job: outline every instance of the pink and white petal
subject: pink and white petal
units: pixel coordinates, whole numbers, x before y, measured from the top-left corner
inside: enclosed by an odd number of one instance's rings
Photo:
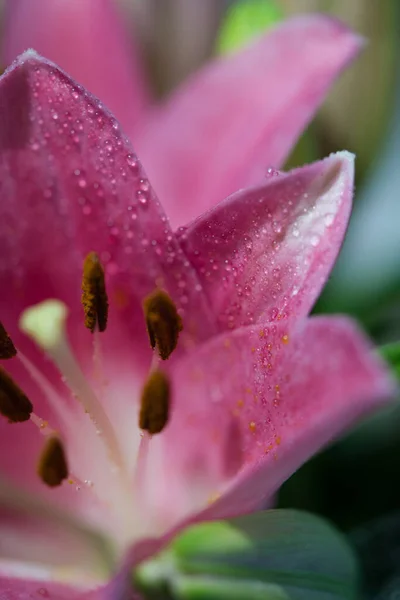
[[[210,302],[218,317],[220,329],[233,329],[251,323],[296,318],[308,314],[329,275],[342,243],[351,210],[354,172],[354,156],[346,152],[341,152],[314,164],[273,176],[262,186],[239,191],[180,231],[182,247],[197,273]]]
[[[354,323],[345,317],[318,317],[305,320],[289,332],[283,324],[242,328],[214,339],[175,365],[171,373],[174,393],[173,414],[164,439],[165,471],[175,473],[174,486],[185,490],[189,480],[190,490],[203,489],[203,503],[207,494],[225,493],[200,518],[232,516],[259,508],[297,468],[328,443],[364,416],[383,405],[394,394],[394,385],[385,367]],[[189,497],[185,506],[183,493],[180,508],[186,517],[200,508]]]
[[[117,3],[110,0],[34,0],[6,0],[5,24],[2,45],[2,63],[8,65],[20,54],[29,48],[33,48],[38,52],[56,63],[92,93],[101,98],[125,127],[133,127],[148,104],[149,96],[138,51],[133,40],[129,40],[123,26],[122,15],[118,14]]]
[[[80,282],[83,257],[91,250],[97,251],[105,266],[111,305],[110,318],[110,331],[123,321],[122,334],[129,335],[131,344],[142,349],[145,331],[141,305],[143,297],[158,286],[165,287],[182,311],[188,343],[195,337],[204,338],[214,331],[214,324],[196,276],[171,231],[166,217],[137,159],[115,120],[100,103],[53,64],[30,52],[21,56],[3,76],[0,83],[1,127],[0,251],[3,259],[0,263],[0,283],[5,292],[1,300],[2,318],[11,335],[16,335],[16,318],[25,306],[50,297],[58,297],[67,303],[71,311],[71,321],[81,325]],[[119,345],[118,335],[106,334],[111,356],[114,342]],[[87,344],[91,343],[91,335],[85,331]]]
[[[80,584],[98,585],[106,580],[114,567],[114,559],[111,547],[106,539],[80,522],[75,516],[61,511],[33,496],[28,496],[23,492],[10,487],[6,482],[0,480],[0,563],[14,565],[35,567],[57,579],[68,574],[68,580]]]
[[[135,133],[133,141],[154,187],[167,209],[173,226],[182,225],[238,189],[259,183],[265,175],[268,167],[280,167],[303,129],[313,116],[335,78],[359,51],[362,45],[361,39],[337,21],[322,15],[310,15],[306,17],[296,17],[278,26],[249,47],[230,57],[217,60],[191,78],[143,123],[143,127]]]
[[[110,316],[107,331],[102,335],[103,377],[116,382],[124,372],[126,387],[122,395],[107,394],[113,412],[124,415],[124,423],[129,423],[127,400],[136,390],[150,363],[151,357],[141,304],[143,297],[159,285],[166,288],[181,310],[185,326],[183,341],[189,344],[214,332],[214,323],[196,275],[170,229],[166,218],[129,144],[120,132],[118,124],[94,97],[87,93],[54,65],[30,52],[22,56],[0,79],[0,272],[0,317],[18,348],[28,356],[55,387],[67,406],[75,402],[56,370],[41,355],[18,329],[18,318],[26,307],[49,298],[60,298],[70,309],[69,330],[74,348],[92,375],[93,336],[84,328],[80,294],[83,257],[91,250],[98,252],[105,266],[110,303]],[[43,486],[37,479],[35,465],[42,441],[31,423],[13,426],[2,422],[0,463],[2,470],[31,489]],[[58,423],[42,392],[22,368],[16,358],[6,366],[34,404],[35,412],[57,429]],[[51,495],[66,497],[68,492],[56,490]],[[132,419],[136,419],[136,407],[131,405]]]

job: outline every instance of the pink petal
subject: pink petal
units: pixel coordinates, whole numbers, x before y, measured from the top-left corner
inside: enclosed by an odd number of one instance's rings
[[[322,15],[312,15],[292,19],[274,29],[248,48],[234,56],[216,61],[188,81],[144,125],[142,131],[135,134],[134,142],[155,188],[164,202],[174,226],[183,224],[240,188],[260,182],[270,166],[278,167],[282,164],[303,128],[310,121],[333,81],[360,49],[362,40],[338,22]]]
[[[55,66],[33,53],[25,53],[3,77],[0,84],[1,122],[0,252],[3,260],[0,264],[0,283],[3,290],[0,307],[1,317],[11,335],[17,335],[16,319],[24,307],[49,297],[58,297],[67,303],[81,330],[80,283],[83,257],[92,249],[97,252],[105,265],[111,306],[110,329],[119,319],[126,333],[131,329],[134,346],[143,348],[145,330],[141,304],[143,297],[159,286],[165,287],[182,311],[187,338],[208,336],[213,330],[212,320],[196,277],[169,228],[168,222],[130,145],[120,132],[118,124],[102,105]],[[91,337],[88,333],[86,339],[89,344]]]
[[[0,597],[5,600],[43,600],[43,598],[50,600],[106,600],[107,597],[102,589],[97,590],[99,591],[87,592],[70,586],[65,584],[56,583],[52,581],[26,580],[12,578],[3,576],[0,576]]]
[[[91,92],[102,99],[125,127],[132,127],[142,112],[148,100],[148,95],[137,50],[128,40],[121,21],[115,7],[117,3],[110,0],[27,0],[7,0],[2,55],[3,64],[8,65],[21,53],[31,47],[58,64]]]
[[[68,569],[71,581],[81,582],[90,581],[98,585],[108,577],[113,567],[110,549],[104,539],[98,534],[82,524],[74,515],[55,509],[54,504],[46,503],[31,495],[27,495],[22,492],[12,488],[4,482],[0,480],[0,564],[19,564],[21,569],[24,566],[40,568],[57,576],[57,569]]]
[[[273,176],[262,186],[238,192],[198,219],[181,232],[182,245],[191,263],[196,269],[204,289],[223,329],[231,329],[257,321],[273,321],[307,314],[321,291],[340,249],[351,209],[354,169],[354,157],[345,151],[316,163],[286,173]]]
[[[203,516],[216,518],[243,513],[260,507],[300,465],[363,416],[378,408],[393,392],[394,387],[385,368],[361,333],[351,321],[343,317],[318,317],[303,321],[290,331],[283,324],[244,328],[222,335],[203,345],[198,352],[182,360],[172,372],[175,392],[172,420],[166,432],[165,468],[172,464],[174,472],[188,479],[199,464],[215,484],[214,492],[228,491]],[[227,489],[223,483],[231,477],[232,462],[236,462],[237,477],[231,478]]]
[[[25,53],[0,79],[0,307],[0,318],[16,344],[57,388],[66,403],[73,402],[58,373],[18,330],[18,317],[26,307],[49,298],[60,298],[70,309],[70,335],[77,354],[92,371],[93,337],[83,326],[83,314],[80,302],[83,257],[91,250],[98,252],[105,266],[110,306],[109,326],[102,337],[104,377],[116,383],[123,372],[133,393],[150,363],[151,355],[141,304],[144,296],[159,286],[165,287],[181,310],[185,326],[179,348],[210,335],[215,331],[213,317],[207,306],[197,278],[170,229],[165,216],[129,144],[120,132],[118,124],[102,105],[55,66],[33,53]],[[45,487],[36,478],[35,465],[42,441],[31,423],[12,426],[1,419],[0,469],[29,488]],[[7,368],[31,399],[37,414],[57,428],[57,420],[47,405],[43,394],[27,375],[17,359],[7,362]],[[127,402],[127,394],[110,398],[114,404]],[[69,494],[63,490],[60,495],[64,498]]]

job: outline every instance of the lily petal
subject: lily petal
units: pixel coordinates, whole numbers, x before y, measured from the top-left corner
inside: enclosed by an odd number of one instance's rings
[[[183,248],[191,263],[196,269],[205,291],[218,317],[221,329],[231,329],[254,322],[303,316],[308,314],[327,278],[339,251],[347,225],[351,208],[354,171],[354,156],[346,152],[342,152],[314,164],[273,176],[262,186],[238,192],[198,219],[180,233]]]
[[[54,65],[31,51],[21,56],[3,76],[0,83],[1,127],[0,251],[8,259],[0,264],[0,276],[2,295],[0,306],[2,317],[12,337],[18,336],[16,320],[24,307],[50,297],[61,298],[70,308],[73,316],[81,325],[80,286],[83,259],[89,251],[96,251],[105,265],[108,291],[112,305],[110,328],[117,321],[123,322],[123,330],[131,330],[134,346],[143,348],[145,328],[141,304],[143,298],[157,287],[164,287],[175,301],[185,320],[185,335],[189,338],[209,336],[214,326],[197,278],[169,228],[167,219],[129,143],[120,131],[118,123],[99,102]],[[195,329],[201,315],[202,329]],[[91,343],[89,333],[85,343]]]
[[[124,126],[129,127],[134,125],[148,102],[148,94],[137,49],[128,40],[114,2],[110,0],[42,0],[6,0],[6,11],[2,55],[3,64],[8,65],[21,53],[31,47],[58,64],[91,92],[102,99]]]
[[[347,318],[316,317],[302,321],[296,330],[288,331],[284,324],[242,328],[228,334],[224,334],[202,346],[199,352],[182,360],[173,370],[174,398],[174,411],[171,423],[166,432],[166,465],[174,464],[174,472],[183,473],[198,481],[198,474],[193,467],[193,458],[201,453],[203,462],[216,483],[214,492],[224,494],[200,518],[232,516],[259,508],[300,465],[363,416],[376,409],[394,393],[394,386],[384,365],[371,350],[370,345],[354,324]],[[238,475],[229,478],[229,466],[234,457],[238,458],[236,466]],[[225,435],[232,430],[230,423],[233,419],[236,423],[234,435]],[[216,471],[219,467],[219,485]],[[224,476],[229,485],[223,485]]]
[[[56,509],[51,505],[10,487],[8,483],[0,481],[0,563],[7,561],[13,564],[36,566],[45,569],[56,577],[68,574],[70,581],[98,583],[105,580],[114,566],[110,547],[101,536],[80,523],[75,517]]]
[[[93,336],[85,327],[80,297],[83,259],[91,251],[97,251],[104,265],[110,305],[109,323],[102,337],[102,377],[116,384],[123,379],[126,390],[134,394],[148,370],[151,360],[151,350],[146,331],[142,305],[143,298],[157,287],[164,287],[175,302],[183,319],[184,327],[177,351],[216,332],[214,320],[197,277],[169,227],[168,222],[132,149],[120,130],[117,122],[99,102],[54,65],[31,51],[19,58],[0,80],[0,257],[0,317],[18,349],[30,359],[58,392],[63,402],[74,409],[76,403],[53,366],[18,329],[19,316],[26,307],[55,297],[65,302],[70,312],[69,333],[72,345],[87,375],[92,376]],[[16,428],[3,421],[0,425],[5,450],[0,457],[1,470],[30,489],[36,489],[40,483],[34,473],[41,440],[31,422]],[[7,367],[19,385],[32,400],[36,413],[57,429],[58,419],[49,408],[45,396],[23,369],[17,358],[7,362]],[[124,419],[125,428],[129,425],[128,410],[136,414],[136,406],[126,407],[127,394],[111,394],[106,395],[113,411]],[[69,492],[61,492],[60,497],[67,497]]]
[[[267,166],[280,168],[301,131],[311,119],[333,81],[341,71],[358,52],[362,44],[361,39],[335,20],[320,15],[292,18],[270,32],[245,50],[231,57],[217,60],[193,77],[172,95],[165,105],[155,112],[134,136],[134,142],[155,188],[162,198],[174,226],[182,225],[238,189],[260,182],[266,173]]]

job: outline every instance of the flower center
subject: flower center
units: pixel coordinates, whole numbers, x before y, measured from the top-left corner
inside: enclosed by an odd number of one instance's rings
[[[17,356],[39,388],[53,410],[60,424],[59,431],[54,430],[50,424],[34,412],[32,403],[4,369],[0,367],[0,413],[12,423],[31,420],[45,438],[37,469],[40,479],[52,489],[66,481],[77,484],[77,489],[85,487],[101,507],[113,513],[118,523],[111,526],[122,548],[143,532],[144,524],[139,522],[136,508],[141,508],[144,503],[146,477],[149,470],[149,450],[152,436],[162,433],[170,417],[170,384],[166,373],[160,368],[161,360],[167,360],[177,345],[182,322],[174,303],[164,290],[155,290],[142,303],[151,348],[155,351],[150,372],[141,392],[137,424],[140,435],[135,433],[136,427],[132,422],[132,436],[138,435],[135,466],[132,473],[132,457],[126,455],[111,411],[105,409],[102,397],[86,377],[69,343],[66,331],[67,307],[59,300],[47,300],[24,311],[20,319],[19,328],[36,343],[57,368],[74,401],[67,401],[25,355],[16,348],[4,328],[0,323],[0,358],[5,359]],[[95,346],[94,359],[98,360],[99,334],[106,330],[109,306],[103,268],[97,254],[91,252],[84,261],[82,283],[82,301],[85,325],[94,335]],[[83,410],[77,411],[79,403]],[[86,478],[90,471],[91,479]]]

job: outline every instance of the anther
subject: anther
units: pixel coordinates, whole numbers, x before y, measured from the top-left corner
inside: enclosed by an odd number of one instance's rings
[[[165,427],[168,421],[170,406],[170,384],[166,374],[159,370],[153,372],[149,377],[143,389],[141,399],[141,404],[139,416],[139,428],[146,431],[151,435],[160,433]]]
[[[33,405],[27,397],[4,369],[0,367],[0,414],[6,418],[11,423],[23,422],[29,420],[33,409]]]
[[[15,357],[17,353],[16,349],[11,339],[0,321],[0,359],[9,359]]]
[[[95,252],[90,252],[84,260],[82,284],[82,300],[85,316],[85,326],[93,333],[97,327],[100,332],[105,331],[108,318],[108,309],[109,305],[106,291],[104,270],[98,256]]]
[[[183,329],[182,320],[177,311],[175,304],[167,293],[161,290],[156,290],[144,299],[143,305],[145,316],[147,329],[152,349],[156,347],[162,360],[166,360],[176,348],[180,331]]]
[[[47,439],[38,463],[38,474],[42,481],[50,487],[58,487],[69,475],[69,471],[63,445],[59,438],[55,436],[52,436]]]

